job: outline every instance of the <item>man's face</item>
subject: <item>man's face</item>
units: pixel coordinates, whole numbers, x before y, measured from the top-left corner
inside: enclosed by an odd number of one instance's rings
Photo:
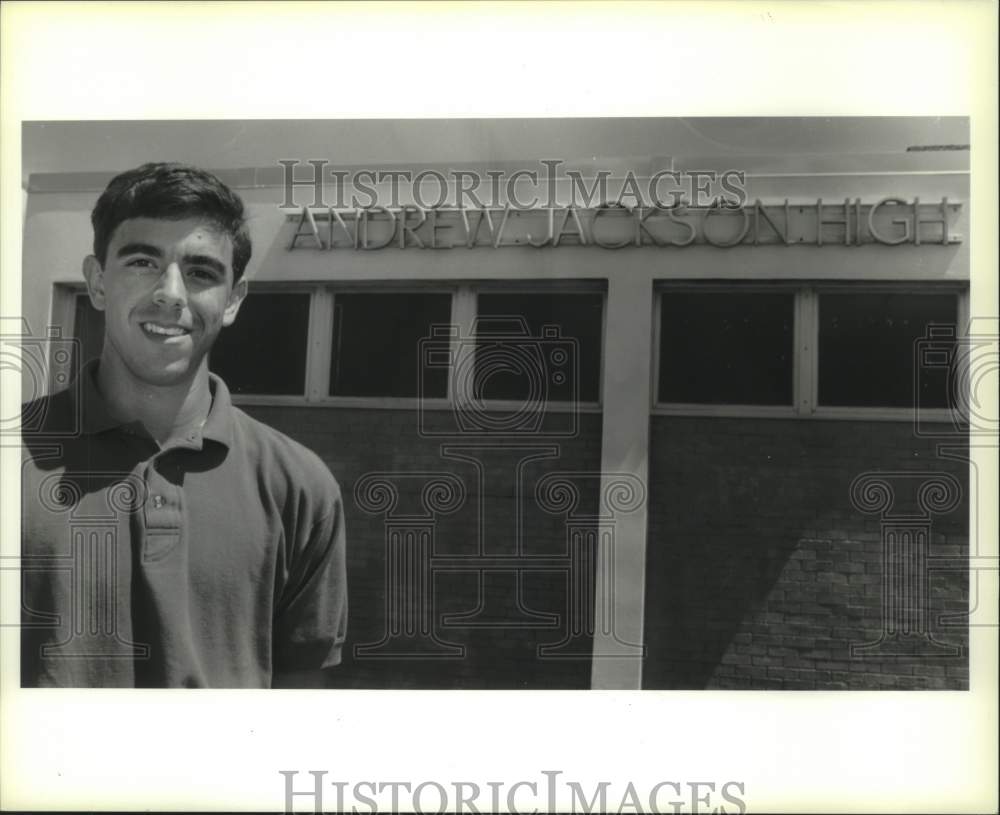
[[[95,257],[89,257],[83,264],[93,306],[105,312],[105,354],[114,354],[137,381],[152,385],[172,385],[188,381],[197,373],[220,330],[234,321],[246,289],[245,280],[233,287],[232,240],[210,222],[197,218],[174,220],[137,218],[122,222],[112,235],[103,269]]]

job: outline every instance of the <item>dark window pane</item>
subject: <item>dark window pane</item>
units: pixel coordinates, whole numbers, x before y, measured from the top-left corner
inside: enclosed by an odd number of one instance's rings
[[[210,353],[210,368],[224,380],[233,394],[304,395],[310,297],[309,293],[282,293],[262,292],[249,294],[243,303],[235,322],[222,330]]]
[[[930,326],[944,324],[955,326],[957,319],[957,296],[949,294],[869,293],[820,294],[819,369],[819,404],[829,406],[910,407],[914,405],[914,361],[918,340],[926,336]],[[925,365],[920,368],[918,379],[921,407],[948,407],[948,366]]]
[[[515,294],[485,293],[478,295],[477,341],[473,396],[479,400],[540,400],[599,402],[603,297],[602,293],[561,293]]]
[[[81,367],[94,359],[99,359],[102,351],[104,328],[104,313],[93,308],[88,295],[80,294],[75,297],[73,336],[80,341]],[[74,359],[71,370],[77,370],[77,363]],[[75,357],[78,349],[75,343],[72,351]]]
[[[333,343],[330,378],[330,394],[338,396],[393,397],[416,397],[418,392],[420,340],[432,336],[432,325],[447,326],[451,318],[451,295],[446,293],[346,293],[336,295]],[[428,366],[423,372],[423,396],[444,398],[447,394],[448,365]]]
[[[792,405],[794,295],[790,293],[740,292],[670,292],[662,294],[660,336],[658,401],[662,403],[769,405]]]

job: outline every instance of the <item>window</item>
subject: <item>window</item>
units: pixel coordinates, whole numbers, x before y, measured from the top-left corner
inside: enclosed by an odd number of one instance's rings
[[[792,292],[669,291],[662,294],[659,346],[658,398],[660,402],[683,403],[764,405],[793,405],[793,342],[794,296]]]
[[[965,293],[955,284],[887,284],[841,283],[817,284],[663,283],[657,302],[659,308],[656,374],[656,411],[670,413],[712,413],[730,415],[814,415],[818,417],[857,416],[892,419],[913,418],[916,407],[928,418],[946,419],[957,397],[951,392],[956,383],[948,364],[937,361],[951,359],[963,321]],[[925,344],[932,343],[934,354],[921,354]]]
[[[296,293],[262,291],[252,293],[243,301],[238,319],[230,326],[223,329],[211,352],[210,369],[221,376],[234,395],[303,395],[305,386],[307,340],[310,295],[306,292]],[[73,348],[74,357],[79,352],[83,364],[100,357],[104,331],[104,313],[93,308],[87,294],[72,289],[73,335],[80,343]],[[75,358],[71,369],[76,370]]]
[[[479,293],[477,299],[477,311],[473,397],[477,400],[524,400],[536,397],[548,402],[598,402],[600,395],[600,369],[603,310],[603,295],[599,293],[546,292],[542,293]]]
[[[74,334],[80,345],[74,343],[72,351],[74,358],[70,368],[74,371],[91,361],[100,357],[102,349],[104,332],[104,313],[96,309],[91,305],[89,295],[77,293],[73,298],[73,316]],[[79,363],[75,358],[79,351],[80,357]]]
[[[444,398],[447,394],[447,367],[434,367],[422,372],[418,353],[420,340],[430,336],[434,325],[447,326],[451,320],[451,295],[447,293],[409,293],[366,292],[335,294],[329,394],[333,396],[374,397],[417,397],[419,378],[423,374],[423,396]]]
[[[210,369],[224,380],[233,394],[260,395],[305,395],[310,299],[309,292],[283,292],[263,291],[250,293],[245,299],[235,322],[222,330],[210,354]]]
[[[511,293],[476,289],[469,285],[458,285],[453,292],[427,291],[333,291],[328,396],[335,398],[397,398],[448,399],[451,387],[460,391],[456,398],[478,402],[541,401],[546,404],[599,401],[603,300],[601,292],[546,291]]]
[[[410,284],[406,290],[355,286],[253,284],[233,325],[222,329],[210,355],[209,368],[226,382],[235,399],[244,403],[298,403],[412,407],[414,399],[431,408],[490,403],[489,408],[509,412],[511,402],[539,404],[563,412],[570,404],[595,409],[600,401],[604,292],[585,284],[561,281],[556,285],[519,281],[517,294],[510,291],[511,282],[473,285],[465,283]],[[84,360],[99,356],[103,334],[103,314],[92,309],[80,287],[59,285],[55,297],[59,318],[82,343]]]
[[[414,284],[407,291],[318,285],[253,290],[243,304],[237,321],[220,333],[209,364],[227,383],[237,400],[411,407],[415,399],[437,409],[460,405],[503,411],[526,403],[564,412],[571,405],[600,409],[605,292],[583,282],[507,282]],[[962,396],[952,391],[964,382],[951,368],[967,318],[967,289],[952,283],[671,282],[658,286],[653,394],[657,413],[731,415],[912,418],[916,407],[930,421],[945,421]],[[56,286],[56,315],[80,342],[73,350],[83,363],[100,356],[104,321],[79,286]]]
[[[872,407],[914,407],[915,396],[922,408],[949,408],[948,367],[928,367],[917,370],[914,365],[916,343],[935,325],[956,326],[958,300],[954,294],[876,293],[821,293],[819,297],[819,358],[818,401],[820,405]]]

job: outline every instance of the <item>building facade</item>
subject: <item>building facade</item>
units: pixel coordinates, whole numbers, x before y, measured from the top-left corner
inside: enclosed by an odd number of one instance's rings
[[[316,450],[339,479],[348,502],[350,641],[338,679],[346,688],[967,689],[968,685],[969,427],[960,360],[969,341],[969,176],[964,153],[901,153],[805,157],[682,156],[618,162],[608,173],[609,195],[594,193],[603,165],[549,168],[536,157],[517,165],[464,165],[468,177],[498,181],[465,197],[451,165],[395,167],[399,173],[426,173],[427,193],[305,161],[217,171],[248,203],[254,248],[250,295],[210,361],[243,409]],[[70,379],[82,361],[99,353],[102,324],[84,294],[80,263],[91,242],[89,212],[112,172],[33,174],[26,193],[23,298],[26,326],[49,328],[50,388]],[[643,194],[691,178],[681,207],[651,201]]]

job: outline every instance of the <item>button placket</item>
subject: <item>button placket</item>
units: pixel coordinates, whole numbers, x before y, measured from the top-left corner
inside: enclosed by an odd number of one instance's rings
[[[181,491],[160,474],[156,466],[159,455],[148,463],[145,474],[148,499],[144,508],[145,532],[143,543],[143,560],[147,562],[162,559],[180,542],[182,521],[182,510]]]

